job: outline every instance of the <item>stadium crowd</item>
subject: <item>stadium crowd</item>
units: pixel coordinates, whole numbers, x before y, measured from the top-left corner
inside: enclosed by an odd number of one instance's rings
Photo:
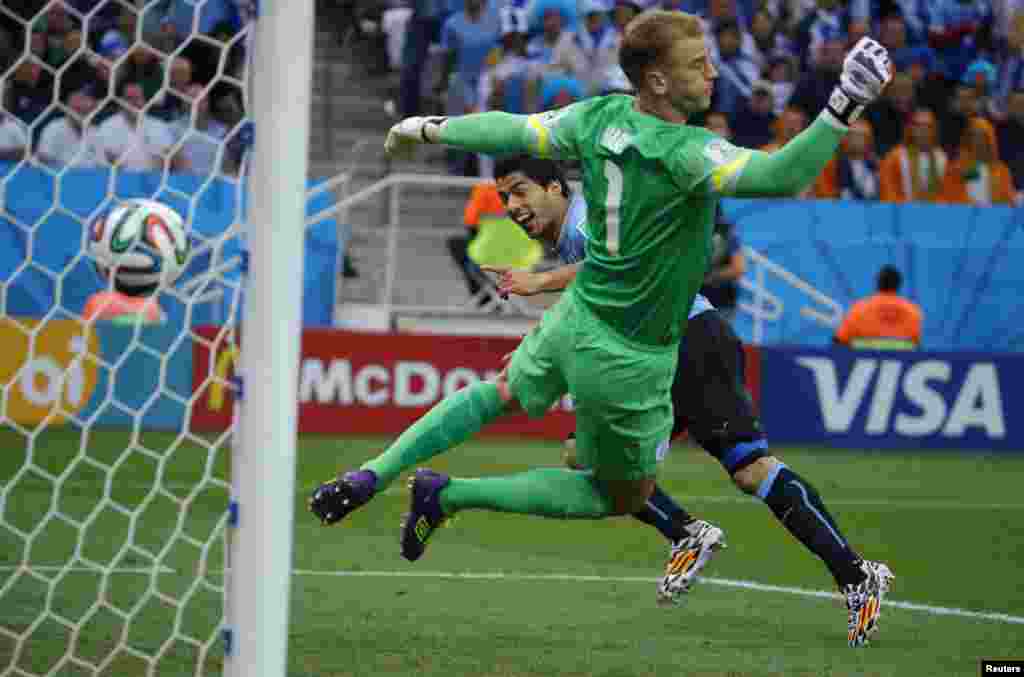
[[[392,66],[402,71],[396,112],[402,117],[428,113],[460,114],[488,110],[528,113],[557,107],[595,95],[626,90],[628,84],[615,57],[624,26],[639,12],[655,7],[684,10],[701,16],[708,30],[708,47],[719,73],[711,111],[697,123],[713,125],[739,145],[772,150],[795,136],[822,107],[837,78],[846,49],[864,35],[872,35],[890,50],[897,72],[882,101],[870,108],[805,197],[977,204],[1020,204],[1024,182],[1024,0],[1007,0],[652,0],[422,0],[412,3],[389,2],[380,24],[389,35]],[[452,156],[451,171],[489,176],[491,161]],[[441,55],[437,80],[428,77],[431,53]]]
[[[252,129],[245,119],[242,91],[245,63],[244,27],[253,11],[244,0],[157,0],[146,4],[105,0],[4,0],[0,22],[0,84],[0,160],[17,160],[28,154],[35,162],[55,168],[70,167],[85,168],[113,165],[129,170],[159,170],[166,161],[171,169],[206,175],[212,173],[237,174],[245,150],[251,142]]]

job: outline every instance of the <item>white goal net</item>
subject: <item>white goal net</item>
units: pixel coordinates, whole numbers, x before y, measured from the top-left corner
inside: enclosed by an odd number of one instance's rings
[[[214,675],[224,671],[225,531],[229,516],[230,429],[207,433],[194,423],[196,401],[217,399],[231,386],[215,359],[195,360],[231,332],[241,296],[241,166],[253,132],[244,109],[248,21],[235,0],[53,0],[3,0],[0,4],[0,474],[0,675]],[[161,292],[152,308],[103,296],[113,291],[96,273],[87,253],[90,223],[117,201],[135,197],[158,199],[184,215],[192,244],[191,265],[175,287]]]

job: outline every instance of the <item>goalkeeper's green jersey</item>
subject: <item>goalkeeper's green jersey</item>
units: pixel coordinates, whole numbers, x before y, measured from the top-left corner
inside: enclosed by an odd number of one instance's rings
[[[614,95],[599,97],[530,118],[544,154],[582,162],[584,196],[588,207],[586,261],[575,280],[575,293],[598,317],[630,339],[650,345],[672,345],[681,339],[691,305],[708,268],[717,196],[699,187],[726,158],[722,155],[733,148],[704,128],[670,123],[634,109],[632,96]]]
[[[718,196],[775,197],[792,196],[812,183],[829,161],[848,127],[826,111],[780,150],[770,153],[735,147],[703,128],[669,123],[634,109],[633,96],[615,95],[594,98],[557,110],[526,116],[495,111],[449,118],[440,128],[440,143],[479,153],[527,152],[537,156],[579,160],[583,163],[588,232],[586,259],[574,283],[573,292],[598,317],[626,337],[647,345],[671,345],[682,337],[688,310],[708,266],[712,225]]]

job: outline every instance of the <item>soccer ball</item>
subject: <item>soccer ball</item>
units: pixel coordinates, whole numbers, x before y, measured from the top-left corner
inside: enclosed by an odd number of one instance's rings
[[[94,221],[91,230],[90,253],[101,276],[108,281],[112,278],[116,291],[135,296],[150,295],[160,287],[170,285],[180,276],[188,260],[190,246],[183,219],[178,212],[161,202],[145,199],[132,199],[120,203]]]

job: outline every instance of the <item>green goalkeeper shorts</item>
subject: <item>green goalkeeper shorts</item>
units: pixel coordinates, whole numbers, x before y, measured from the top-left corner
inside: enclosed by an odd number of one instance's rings
[[[657,449],[670,435],[673,424],[671,390],[678,354],[676,345],[654,347],[632,342],[605,324],[587,309],[570,288],[555,305],[546,312],[540,324],[524,338],[512,357],[508,372],[509,387],[530,417],[542,417],[562,395],[569,391],[575,401],[577,423],[576,434],[576,455],[580,464],[593,470],[600,480],[636,480],[656,476]]]

